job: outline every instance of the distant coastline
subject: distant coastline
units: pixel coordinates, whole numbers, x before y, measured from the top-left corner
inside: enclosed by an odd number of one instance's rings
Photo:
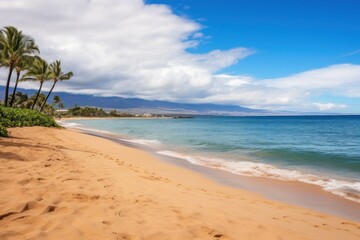
[[[149,116],[145,117],[143,116],[125,117],[113,117],[109,116],[103,117],[96,116],[92,117],[88,116],[84,117],[80,116],[63,116],[65,117],[61,117],[61,119],[56,119],[57,121],[62,120],[90,120],[109,119],[134,119],[132,120],[141,119],[179,119],[194,118],[191,116]]]

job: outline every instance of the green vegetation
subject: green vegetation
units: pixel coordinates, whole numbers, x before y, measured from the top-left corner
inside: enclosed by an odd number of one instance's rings
[[[18,62],[16,66],[15,67],[16,73],[17,75],[15,84],[12,95],[10,105],[11,108],[13,105],[15,96],[18,84],[20,80],[20,76],[21,72],[26,70],[32,63],[34,60],[34,58],[30,56],[23,56]]]
[[[9,69],[6,84],[4,104],[6,108],[8,105],[8,101],[9,89],[11,80],[11,76],[13,71],[24,56],[31,56],[35,53],[40,52],[34,41],[31,37],[25,35],[20,31],[14,27],[10,26],[6,26],[3,30],[0,31],[0,67],[6,67]]]
[[[172,116],[160,114],[141,114],[141,115],[123,112],[118,111],[116,110],[106,111],[101,108],[91,107],[82,107],[76,106],[73,108],[69,108],[68,110],[61,113],[57,113],[64,117],[119,117],[117,118],[126,117],[124,118],[129,117],[134,118],[134,117],[138,118],[145,117],[174,117],[176,116]],[[54,100],[55,102],[55,97]]]
[[[8,133],[6,128],[3,126],[2,125],[0,122],[0,137],[8,137]]]
[[[73,73],[72,72],[64,73],[62,72],[61,63],[60,61],[55,61],[54,63],[50,64],[49,68],[50,76],[49,76],[50,78],[53,82],[53,84],[42,106],[40,110],[41,111],[43,111],[45,105],[55,86],[58,81],[60,81],[69,80],[73,75]],[[54,99],[55,101],[55,98]]]
[[[54,96],[52,103],[48,103],[44,101],[46,98],[44,94],[39,94],[38,99],[35,105],[35,109],[39,109],[41,107],[43,108],[43,112],[49,115],[53,116],[55,112],[55,109],[60,109],[64,107],[63,103],[59,96]],[[16,92],[15,96],[11,95],[10,96],[13,100],[13,107],[16,108],[24,108],[31,109],[31,108],[34,104],[35,99],[37,95],[34,95],[30,97],[28,95],[18,91],[19,92]]]
[[[40,53],[39,48],[35,43],[34,39],[29,36],[24,34],[16,28],[12,26],[7,26],[0,30],[0,67],[7,68],[8,70],[4,99],[4,107],[11,107],[16,106],[16,102],[17,88],[19,83],[25,81],[35,81],[39,82],[39,88],[34,98],[28,98],[32,100],[31,109],[36,109],[41,112],[46,110],[47,101],[49,98],[55,86],[58,81],[68,80],[73,76],[73,72],[64,73],[62,72],[61,61],[57,60],[50,64],[37,55]],[[51,89],[43,100],[41,104],[37,104],[41,97],[41,92],[44,82],[52,80],[53,82]],[[12,74],[15,69],[16,73],[16,77],[14,89],[12,95],[9,95],[9,90],[11,83]],[[21,72],[26,72],[22,75],[21,77]]]
[[[57,125],[53,119],[49,115],[54,115],[55,107],[61,108],[64,107],[62,100],[56,95],[52,103],[47,102],[55,86],[58,81],[68,80],[73,76],[72,72],[62,73],[61,61],[57,60],[49,64],[37,54],[40,54],[39,48],[35,43],[34,39],[29,36],[24,34],[16,28],[12,26],[7,26],[0,30],[0,68],[4,68],[8,69],[3,106],[2,108],[0,103],[0,137],[4,137],[8,136],[6,128],[12,127],[35,126],[44,126],[48,127]],[[25,81],[34,81],[39,82],[39,87],[37,93],[32,97],[17,91],[18,84]],[[44,82],[50,80],[54,81],[51,88],[47,95],[41,93]],[[16,72],[16,78],[12,95],[9,92],[13,72]],[[38,111],[27,110],[31,108]],[[45,112],[47,115],[40,113]]]
[[[35,106],[42,88],[44,82],[50,79],[50,72],[48,71],[49,67],[48,63],[43,59],[37,56],[36,55],[33,65],[29,66],[29,69],[22,79],[22,81],[36,81],[40,82],[40,85],[38,91],[37,91],[35,99],[31,108],[33,110]]]
[[[76,107],[68,109],[67,115],[72,116],[76,116],[93,117],[103,117],[108,116],[110,115],[103,110],[103,109],[87,107],[81,108],[83,107]]]
[[[128,113],[122,112],[120,112],[116,110],[113,110],[109,112],[109,116],[114,117],[136,117],[136,115]]]
[[[58,96],[54,96],[53,100],[52,105],[53,108],[57,107],[58,109],[59,110],[60,110],[65,107],[64,106],[62,99]],[[47,100],[46,98],[45,102],[46,104],[46,100]]]
[[[116,111],[118,110],[113,110],[109,112],[107,112],[100,108],[84,107],[75,106],[74,108],[70,108],[67,112],[62,113],[61,115],[65,117],[74,117],[72,116],[81,117],[136,117],[136,115],[128,113],[122,112]]]
[[[37,126],[54,127],[58,127],[58,126],[52,117],[46,115],[37,111],[31,110],[29,109],[11,108],[0,107],[0,136],[5,137],[7,136],[6,128],[15,127]]]

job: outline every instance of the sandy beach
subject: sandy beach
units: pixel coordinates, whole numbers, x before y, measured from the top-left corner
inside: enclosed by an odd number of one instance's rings
[[[192,171],[160,161],[144,151],[120,145],[109,140],[87,135],[70,130],[37,127],[9,129],[12,138],[0,138],[0,239],[258,239],[323,239],[332,240],[347,239],[360,239],[360,223],[279,202],[268,200],[259,195],[220,184]]]
[[[133,120],[142,119],[150,119],[148,120],[155,119],[172,119],[175,117],[161,116],[154,116],[140,117],[142,116],[136,117],[113,117],[109,116],[103,117],[92,117],[74,116],[62,116],[60,120],[59,118],[58,121],[60,121],[65,120],[63,121],[70,120],[97,120],[116,119],[123,119],[129,120],[129,119]]]

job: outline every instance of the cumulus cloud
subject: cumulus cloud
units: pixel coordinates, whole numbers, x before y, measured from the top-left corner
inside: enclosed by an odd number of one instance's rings
[[[291,90],[287,91],[273,87],[264,85],[262,80],[258,80],[250,76],[237,76],[223,74],[219,75],[214,75],[214,81],[211,87],[208,91],[208,96],[197,100],[201,102],[218,102],[230,104],[236,102],[242,105],[249,106],[257,108],[262,107],[260,108],[280,109],[284,106],[288,107],[292,103],[296,104],[303,96],[299,92]]]
[[[295,74],[287,77],[274,79],[259,79],[249,76],[238,76],[222,74],[213,76],[213,81],[212,85],[208,90],[208,95],[196,101],[204,102],[239,103],[237,104],[258,108],[262,108],[288,110],[301,110],[305,111],[312,110],[325,110],[342,109],[346,107],[344,104],[327,104],[317,103],[315,104],[310,101],[310,96],[318,96],[322,94],[328,94],[339,95],[351,98],[355,98],[360,97],[360,65],[344,64],[340,64]]]
[[[238,76],[226,74],[219,74],[222,70],[255,53],[253,49],[238,47],[225,50],[215,49],[207,53],[198,54],[190,53],[188,50],[201,44],[202,40],[209,38],[201,32],[202,26],[197,22],[175,15],[167,5],[146,4],[141,0],[69,0],[57,1],[35,0],[2,0],[0,7],[0,21],[3,26],[13,25],[34,37],[41,48],[41,55],[50,62],[61,58],[65,72],[72,70],[75,74],[74,80],[57,85],[57,90],[62,91],[107,96],[135,97],[185,102],[227,103],[260,108],[301,110],[341,108],[341,105],[328,105],[321,103],[314,104],[309,100],[311,96],[327,92],[334,93],[349,97],[360,97],[360,65],[342,64],[304,72],[277,79],[257,79],[252,76]],[[4,85],[5,70],[0,70],[0,84]],[[33,83],[21,83],[21,87],[37,88]]]
[[[201,27],[198,23],[175,15],[170,8],[164,5],[149,5],[140,0],[76,0],[53,1],[39,0],[30,1],[24,0],[4,0],[0,7],[1,23],[5,25],[13,25],[32,35],[41,47],[41,55],[51,61],[59,58],[63,61],[65,68],[73,70],[75,74],[74,81],[62,84],[58,89],[67,91],[103,95],[132,96],[140,96],[146,98],[180,99],[204,91],[206,87],[212,80],[213,73],[231,65],[253,53],[252,49],[238,48],[226,50],[216,50],[203,54],[191,54],[186,50],[198,45],[202,38]]]

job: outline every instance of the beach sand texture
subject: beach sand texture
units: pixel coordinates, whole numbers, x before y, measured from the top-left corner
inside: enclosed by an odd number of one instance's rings
[[[275,240],[284,239],[310,239],[343,240],[360,239],[360,224],[299,207],[268,200],[258,195],[218,184],[197,173],[160,161],[144,151],[126,147],[110,141],[69,130],[34,127],[10,129],[11,139],[0,139],[0,239],[155,239],[257,239]]]

